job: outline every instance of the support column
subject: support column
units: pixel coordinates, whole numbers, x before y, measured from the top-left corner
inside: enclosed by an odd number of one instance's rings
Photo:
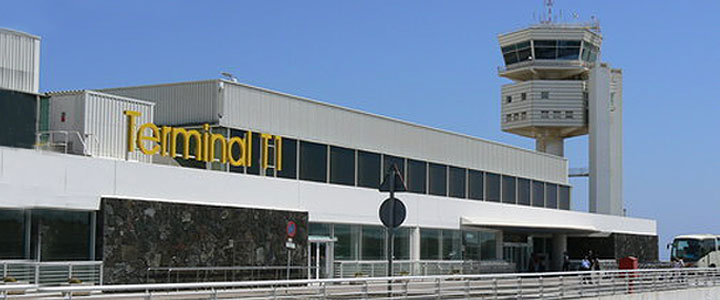
[[[536,135],[536,151],[547,153],[559,156],[564,156],[564,143],[563,138],[549,130],[544,130],[546,131]]]
[[[605,63],[591,69],[588,82],[589,100],[589,174],[589,212],[614,215],[623,215],[624,205],[622,195],[622,74],[620,70],[611,70]]]
[[[420,248],[421,244],[420,233],[420,227],[412,227],[410,234],[410,261],[414,262],[413,270],[411,271],[413,275],[420,275],[421,269],[418,262],[420,261]]]
[[[566,250],[567,252],[567,234],[553,234],[552,239],[552,262],[551,271],[561,271],[563,262],[563,255]]]

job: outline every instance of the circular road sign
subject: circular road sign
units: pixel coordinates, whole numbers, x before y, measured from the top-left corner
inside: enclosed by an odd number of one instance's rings
[[[295,236],[297,232],[297,227],[295,222],[291,221],[289,221],[286,227],[287,236],[291,238]]]
[[[380,205],[379,215],[382,223],[387,227],[397,228],[403,223],[406,217],[406,208],[403,202],[396,198],[388,198]],[[394,200],[394,211],[392,212],[393,218],[393,224],[390,224],[391,208],[391,204]]]

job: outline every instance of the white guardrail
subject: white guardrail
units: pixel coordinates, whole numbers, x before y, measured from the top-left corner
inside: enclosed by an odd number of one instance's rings
[[[13,261],[0,261],[0,271],[3,278],[12,278],[19,284],[49,285],[67,283],[70,278],[81,280],[83,282],[93,284],[102,284],[102,274],[103,270],[102,261],[66,261],[44,262],[18,260]]]
[[[0,289],[7,299],[148,299],[316,299],[428,299],[462,299],[471,298],[494,299],[574,299],[592,297],[720,286],[720,269],[713,268],[705,269],[688,268],[684,269],[657,269],[508,274],[429,276],[420,276],[338,279],[191,283],[42,287],[29,290],[23,295],[9,294],[6,286]]]

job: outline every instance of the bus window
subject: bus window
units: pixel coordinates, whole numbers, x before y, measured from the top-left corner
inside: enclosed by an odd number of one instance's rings
[[[713,238],[709,239],[705,239],[704,238],[702,247],[703,247],[702,255],[700,256],[703,256],[710,252],[715,251],[717,250],[716,245],[716,239],[711,239]]]

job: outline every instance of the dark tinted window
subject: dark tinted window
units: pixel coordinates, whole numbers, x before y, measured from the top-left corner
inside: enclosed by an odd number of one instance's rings
[[[405,159],[400,157],[397,157],[389,155],[383,155],[383,175],[387,174],[388,171],[390,167],[394,164],[397,166],[398,170],[403,178],[405,178],[404,174],[405,164]]]
[[[516,204],[516,194],[515,177],[509,176],[502,176],[502,203],[509,203]]]
[[[491,201],[498,202],[500,201],[500,175],[492,173],[486,173],[485,176],[486,176],[487,194],[487,201]]]
[[[420,252],[421,259],[436,260],[440,258],[440,249],[439,245],[440,241],[440,230],[434,229],[422,229],[421,227],[420,231],[421,239]]]
[[[449,166],[449,197],[464,198],[466,197],[466,169]]]
[[[407,187],[410,192],[422,193],[426,193],[426,180],[427,164],[426,162],[408,159],[407,173],[406,181]]]
[[[330,182],[333,183],[348,185],[355,185],[355,151],[351,149],[331,146],[330,149]]]
[[[297,177],[297,140],[287,138],[283,138],[281,147],[282,149],[281,162],[282,166],[281,170],[277,171],[277,177],[296,179]]]
[[[532,206],[539,207],[543,207],[545,199],[544,198],[544,182],[534,181],[532,183]]]
[[[570,187],[566,186],[560,186],[559,195],[559,207],[560,209],[569,210],[570,208]]]
[[[429,194],[443,196],[447,196],[447,167],[444,165],[429,163]]]
[[[0,209],[0,242],[0,258],[5,259],[19,259],[28,258],[25,254],[25,211],[21,210],[7,209]]]
[[[529,205],[531,204],[530,200],[531,196],[531,187],[530,182],[532,182],[528,179],[522,178],[518,178],[517,185],[517,203],[521,205]]]
[[[478,200],[484,200],[484,176],[483,172],[474,170],[468,170],[468,198]]]
[[[385,244],[384,246],[385,238],[385,228],[378,226],[370,226],[362,225],[362,245],[361,260],[381,260],[385,258]]]
[[[233,129],[230,129],[230,137],[239,137],[244,139],[245,137],[245,131]],[[239,158],[241,153],[241,147],[236,144],[231,150],[231,155],[236,158]],[[230,173],[231,172],[240,173],[244,173],[245,168],[244,166],[236,167],[229,164],[228,164]]]
[[[38,241],[38,234],[42,233],[41,259],[48,261],[87,260],[91,259],[90,254],[91,250],[90,233],[90,220],[91,212],[60,210],[41,209],[32,211],[32,242]],[[35,255],[36,251],[32,251],[31,255]]]
[[[322,182],[326,182],[327,174],[327,145],[309,142],[300,141],[300,179],[304,180]]]
[[[546,207],[551,208],[557,208],[557,185],[548,183],[547,185],[546,183]]]
[[[251,149],[252,147],[251,160],[251,166],[246,167],[246,173],[256,175],[260,175],[261,159],[261,145],[260,134],[253,132],[252,135],[252,142]]]
[[[378,188],[380,183],[380,171],[381,158],[380,154],[369,152],[362,151],[358,151],[358,186],[365,187],[374,188]]]

